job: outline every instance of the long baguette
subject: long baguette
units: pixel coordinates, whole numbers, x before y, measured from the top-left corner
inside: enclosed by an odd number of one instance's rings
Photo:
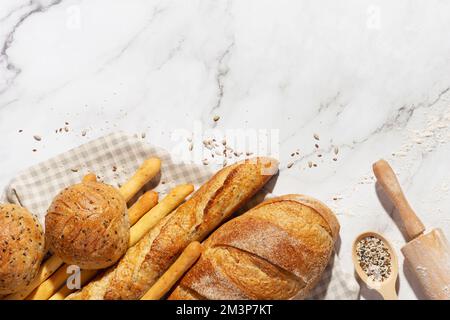
[[[248,200],[277,172],[278,164],[273,158],[255,158],[226,167],[220,171],[208,182],[203,186],[186,202],[175,211],[160,222],[134,246],[130,248],[117,265],[113,267],[102,277],[92,282],[81,290],[69,296],[68,299],[86,300],[91,299],[97,300],[110,299],[140,299],[157,280],[171,265],[190,242],[202,240],[223,221],[227,218]]]
[[[141,165],[131,179],[126,182],[119,190],[124,197],[127,202],[147,183],[160,171],[161,164],[161,160],[157,158],[149,158]],[[36,288],[46,280],[63,265],[63,261],[59,258],[55,256],[52,256],[44,262],[34,280],[24,289],[19,292],[11,294],[4,298],[6,300],[21,300],[25,298]],[[95,181],[97,177],[93,174],[88,174],[85,178],[84,176],[85,181]]]
[[[68,277],[67,271],[68,265],[64,263],[60,268],[39,286],[35,289],[31,293],[25,300],[45,300],[51,297],[64,283]],[[158,194],[153,191],[149,191],[142,195],[138,200],[128,211],[129,216],[131,225],[135,224],[139,219],[151,209],[157,205],[158,201]],[[88,271],[84,270],[81,273],[82,278],[86,279],[88,274],[93,273]]]
[[[130,230],[130,247],[138,241],[162,219],[167,215],[178,207],[186,198],[189,195],[194,191],[194,186],[189,184],[177,186],[169,192],[169,193],[164,199],[141,218]],[[52,295],[56,290],[62,286],[67,276],[66,274],[64,278],[60,275],[55,275],[54,279],[50,278],[42,290],[42,294],[37,294],[33,297],[36,299],[47,299],[51,297],[55,300],[66,297],[65,292],[71,291],[66,289],[64,285],[58,293],[52,297]],[[81,285],[85,284],[93,277],[88,277],[89,271],[81,270]]]

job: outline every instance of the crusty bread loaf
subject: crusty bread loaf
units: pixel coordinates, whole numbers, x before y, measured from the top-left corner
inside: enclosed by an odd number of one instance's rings
[[[87,181],[72,186],[62,191],[54,200],[49,209],[45,219],[46,229],[46,239],[52,252],[66,263],[76,265],[84,269],[99,269],[111,266],[126,252],[129,241],[129,222],[125,200],[114,187],[95,181]]]
[[[173,300],[187,300],[210,299],[216,300],[247,299],[269,299],[278,300],[296,298],[305,298],[318,281],[330,258],[339,230],[339,224],[331,210],[317,200],[301,195],[287,195],[264,202],[255,208],[223,225],[204,242],[204,252],[201,257],[182,279],[169,298]]]
[[[38,271],[45,252],[45,238],[41,226],[35,217],[24,208],[11,204],[0,204],[0,295],[13,293],[21,290],[29,284],[34,278]]]
[[[80,291],[71,295],[68,299],[140,299],[156,281],[170,266],[187,245],[193,241],[201,241],[225,219],[229,216],[251,197],[277,172],[278,164],[275,160],[268,158],[258,158],[235,164],[224,168],[215,175],[188,200],[175,211],[164,219],[133,247],[129,249],[127,253],[116,266],[112,268],[101,278],[92,282]]]

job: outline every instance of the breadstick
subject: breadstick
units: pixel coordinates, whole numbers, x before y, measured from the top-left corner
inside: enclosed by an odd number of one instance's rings
[[[161,164],[161,160],[157,158],[151,158],[146,160],[143,164],[137,171],[132,178],[119,189],[120,192],[124,198],[127,203],[146,183],[147,183],[154,177],[157,175],[160,170]]]
[[[81,286],[82,286],[91,280],[98,274],[99,270],[81,270],[80,275],[80,282]],[[74,289],[70,289],[66,286],[68,285],[63,285],[59,291],[49,298],[49,300],[62,300],[74,291],[76,290]],[[66,269],[62,268],[60,268],[64,270]],[[67,273],[66,276],[67,278]]]
[[[140,300],[158,300],[164,297],[173,286],[183,275],[196,261],[200,257],[202,250],[202,245],[198,242],[191,242],[185,249],[180,256],[172,265],[159,279]]]
[[[194,189],[193,185],[187,184],[189,185],[180,185],[171,190],[167,196],[158,204],[141,218],[130,230],[130,239],[130,247],[136,243],[162,219],[171,212],[177,208]],[[52,298],[53,300],[64,299],[71,291],[64,286]],[[80,281],[82,285],[86,284],[87,282]],[[83,278],[84,269],[81,272]]]
[[[119,189],[120,192],[127,202],[148,182],[159,172],[161,164],[160,159],[154,158],[148,158],[129,181]],[[25,298],[36,288],[46,280],[63,264],[62,260],[54,256],[52,256],[42,264],[38,274],[32,282],[24,289],[16,293],[8,295],[5,299],[12,300],[21,300]],[[88,174],[88,175],[83,178],[93,182],[93,174]]]
[[[35,289],[27,296],[26,300],[45,300],[51,297],[64,283],[68,277],[67,270],[68,265],[64,264],[61,268],[47,279],[39,286]],[[132,225],[136,223],[136,221],[156,205],[158,201],[158,194],[153,191],[148,191],[129,209],[130,223]],[[88,273],[90,273],[85,270],[81,270],[81,278],[86,278]],[[88,279],[84,281],[88,281]]]
[[[180,185],[171,190],[167,196],[156,206],[140,219],[130,230],[130,240],[129,247],[134,245],[163,218],[177,207],[184,201],[186,197],[194,191],[194,186],[190,184]]]
[[[157,205],[158,201],[158,193],[153,191],[149,191],[142,195],[136,203],[128,210],[128,214],[131,226],[135,224],[141,217],[151,209]]]
[[[97,177],[94,173],[91,173],[87,174],[87,175],[83,177],[82,182],[84,183],[91,182],[95,182],[97,181]]]

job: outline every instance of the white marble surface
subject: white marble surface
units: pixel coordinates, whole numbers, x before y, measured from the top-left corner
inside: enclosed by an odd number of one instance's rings
[[[450,237],[450,40],[450,1],[332,1],[254,1],[44,0],[2,0],[0,6],[0,187],[4,187],[18,171],[98,136],[117,130],[146,135],[148,141],[171,150],[179,150],[180,141],[173,140],[173,134],[198,128],[219,130],[254,129],[270,130],[280,157],[282,168],[274,193],[304,193],[322,199],[336,211],[342,224],[340,256],[351,272],[350,248],[352,240],[359,233],[368,230],[383,232],[399,249],[405,241],[389,214],[393,210],[388,203],[384,208],[376,192],[370,165],[381,156],[392,162],[413,206],[428,227],[440,227]],[[401,270],[400,298],[413,300],[417,295]],[[332,161],[334,145],[339,147],[338,161]],[[68,121],[68,132],[54,133]],[[298,149],[301,156],[291,158],[290,154]],[[32,135],[41,135],[42,141],[35,141]],[[211,119],[216,115],[221,117],[217,124]],[[308,161],[316,163],[317,167],[309,168]],[[290,170],[285,166],[297,159]],[[315,133],[321,137],[319,142],[312,137]]]

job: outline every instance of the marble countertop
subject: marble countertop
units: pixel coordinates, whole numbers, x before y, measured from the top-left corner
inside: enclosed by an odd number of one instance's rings
[[[273,193],[304,193],[323,200],[336,212],[341,224],[341,240],[339,252],[343,264],[352,272],[351,243],[359,233],[370,230],[382,232],[399,250],[405,241],[395,223],[393,208],[376,189],[370,165],[381,157],[387,159],[395,169],[411,203],[428,228],[439,227],[450,237],[450,41],[450,1],[332,1],[250,1],[48,0],[3,0],[0,6],[0,187],[4,187],[20,170],[109,132],[124,130],[172,151],[176,156],[185,157],[190,143],[184,136],[196,132],[202,141],[216,134],[246,136],[250,142],[241,150],[280,156],[281,170]],[[415,284],[401,267],[399,294],[402,299],[416,299]],[[372,292],[363,289],[363,298],[377,298]],[[191,158],[203,162],[204,154]]]

